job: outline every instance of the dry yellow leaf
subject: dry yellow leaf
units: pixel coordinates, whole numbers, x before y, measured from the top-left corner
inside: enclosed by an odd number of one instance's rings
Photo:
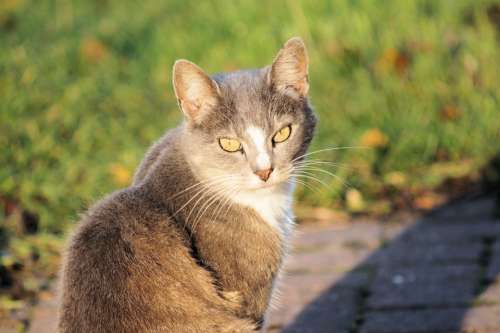
[[[430,210],[443,203],[445,198],[441,195],[434,193],[424,193],[424,194],[418,197],[414,200],[414,204],[415,208],[423,210]]]
[[[386,182],[396,187],[402,187],[406,184],[407,180],[407,179],[404,173],[398,171],[394,171],[387,174],[385,177]]]
[[[387,136],[377,128],[367,130],[362,136],[361,139],[361,145],[373,148],[382,148],[387,146],[389,142],[389,140]]]
[[[376,68],[381,71],[386,72],[393,69],[399,74],[402,75],[406,73],[409,67],[411,62],[410,57],[406,52],[402,52],[394,48],[387,48],[382,54],[378,60],[376,64]]]
[[[439,113],[440,113],[440,115],[441,119],[446,120],[451,120],[449,121],[455,120],[460,117],[462,113],[460,109],[453,105],[449,105],[442,107]]]
[[[108,56],[108,50],[106,46],[100,41],[94,38],[87,38],[82,41],[80,49],[80,52],[83,58],[89,63],[96,64],[100,62]]]
[[[365,203],[362,195],[358,190],[354,189],[348,189],[346,193],[346,205],[349,211],[352,212],[357,213],[363,211],[365,208]]]
[[[23,5],[24,5],[25,0],[2,0],[0,3],[0,12],[5,13],[13,12],[14,11]]]
[[[114,164],[110,165],[109,170],[112,176],[114,181],[117,185],[122,186],[128,185],[131,179],[131,174],[128,169],[127,169],[121,165],[117,164]]]

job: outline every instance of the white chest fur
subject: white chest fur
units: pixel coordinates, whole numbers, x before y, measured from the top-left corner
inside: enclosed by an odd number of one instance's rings
[[[263,190],[248,192],[242,192],[232,198],[237,203],[250,208],[254,209],[257,214],[267,223],[278,231],[284,242],[287,241],[293,228],[292,195],[292,189],[263,189]]]

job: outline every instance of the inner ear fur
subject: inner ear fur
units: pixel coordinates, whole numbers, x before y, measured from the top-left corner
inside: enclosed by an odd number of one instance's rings
[[[298,37],[293,37],[287,41],[277,55],[270,69],[268,80],[273,87],[280,92],[295,97],[305,97],[307,94],[309,89],[308,74],[308,65],[309,61],[307,51],[304,43],[302,39]]]
[[[189,61],[181,59],[176,61],[173,67],[173,85],[175,93],[179,106],[188,119],[192,121],[199,122],[211,109],[217,105],[220,92],[217,83],[208,76],[200,67]]]

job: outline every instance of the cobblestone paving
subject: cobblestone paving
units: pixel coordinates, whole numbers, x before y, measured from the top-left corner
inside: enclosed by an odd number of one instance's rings
[[[405,333],[500,332],[500,220],[492,217],[493,202],[486,198],[454,204],[417,221],[405,224],[395,223],[367,223],[359,222],[345,226],[303,227],[295,242],[295,249],[287,264],[287,273],[281,281],[280,306],[272,311],[269,318],[269,331],[288,333]]]
[[[500,220],[492,218],[492,201],[488,199],[478,199],[442,209],[423,219],[407,223],[357,222],[349,224],[313,225],[300,227],[294,242],[294,250],[286,265],[286,273],[279,284],[279,301],[268,317],[269,333],[409,333],[500,332]],[[29,333],[53,333],[56,303],[53,297],[48,294],[34,310]]]

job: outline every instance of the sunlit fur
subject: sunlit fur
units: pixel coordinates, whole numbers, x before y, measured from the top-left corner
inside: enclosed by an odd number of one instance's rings
[[[149,150],[137,171],[132,186],[114,193],[100,201],[85,214],[69,244],[62,273],[62,303],[59,328],[61,333],[98,332],[174,332],[178,333],[233,332],[258,332],[262,326],[288,246],[287,240],[293,227],[292,194],[295,185],[306,171],[303,159],[314,132],[316,120],[307,98],[307,56],[302,40],[295,38],[287,42],[271,66],[260,69],[206,76],[197,66],[185,61],[177,62],[174,68],[174,88],[186,120],[177,128],[169,131]],[[219,146],[220,137],[234,138],[242,142],[242,152],[227,152]],[[272,136],[288,124],[292,128],[290,137],[282,143],[272,143]],[[268,180],[264,180],[255,175],[258,170],[269,167],[273,170]]]

